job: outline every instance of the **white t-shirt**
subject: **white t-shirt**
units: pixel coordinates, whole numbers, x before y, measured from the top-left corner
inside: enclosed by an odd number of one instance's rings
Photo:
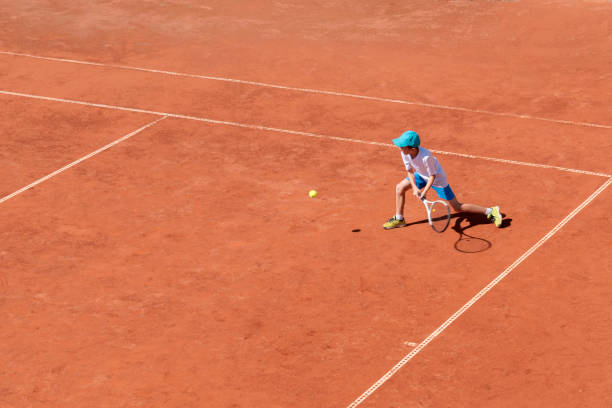
[[[422,147],[419,147],[419,152],[414,159],[409,155],[405,155],[402,151],[401,155],[408,172],[411,168],[423,178],[426,182],[431,175],[437,175],[432,186],[444,188],[448,185],[447,177],[439,162],[430,151]]]

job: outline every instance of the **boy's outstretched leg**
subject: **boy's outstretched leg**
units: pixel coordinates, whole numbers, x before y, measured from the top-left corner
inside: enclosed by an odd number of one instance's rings
[[[498,206],[490,207],[483,207],[478,205],[467,203],[461,203],[457,201],[456,197],[455,197],[448,201],[454,211],[459,212],[459,211],[471,213],[482,214],[486,215],[487,219],[494,223],[496,227],[500,227],[502,223],[502,216],[500,210]]]

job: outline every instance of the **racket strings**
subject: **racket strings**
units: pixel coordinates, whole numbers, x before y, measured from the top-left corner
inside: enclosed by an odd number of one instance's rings
[[[432,206],[430,215],[431,217],[432,227],[435,231],[440,232],[444,231],[447,227],[450,221],[450,214],[449,210],[447,206],[439,202],[434,202]]]

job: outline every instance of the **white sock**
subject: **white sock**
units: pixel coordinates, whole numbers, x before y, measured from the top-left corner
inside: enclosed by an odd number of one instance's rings
[[[486,214],[487,216],[491,214],[492,210],[492,208],[487,208],[486,210]]]
[[[396,214],[395,217],[396,219],[401,221],[402,220],[404,219],[403,215]]]

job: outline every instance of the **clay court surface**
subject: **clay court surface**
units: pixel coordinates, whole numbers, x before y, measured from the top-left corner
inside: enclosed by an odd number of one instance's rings
[[[0,407],[391,407],[602,407],[612,405],[612,300],[611,271],[612,150],[610,1],[366,1],[292,2],[100,1],[82,2],[29,0],[5,5],[0,12],[0,237]],[[401,157],[390,141],[409,128],[419,131],[423,146],[435,150],[460,201],[500,206],[507,219],[499,230],[481,217],[453,214],[450,229],[439,235],[430,230],[422,204],[408,194],[406,206],[407,228],[385,231],[380,227],[394,212],[394,187],[405,174]]]

